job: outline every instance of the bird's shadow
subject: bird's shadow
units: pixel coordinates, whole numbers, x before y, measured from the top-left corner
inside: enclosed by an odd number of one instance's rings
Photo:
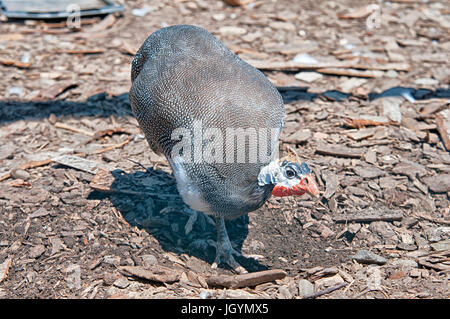
[[[216,229],[213,218],[198,212],[197,218],[190,231],[186,232],[186,226],[190,217],[193,212],[188,210],[176,188],[176,181],[171,173],[149,167],[144,171],[140,170],[129,174],[119,169],[112,172],[113,180],[110,187],[113,192],[107,193],[91,192],[88,198],[108,198],[112,204],[122,215],[129,224],[145,231],[156,239],[164,251],[193,256],[212,264],[215,258]],[[234,220],[226,222],[226,227],[231,241],[236,251],[241,251],[244,242],[248,235],[249,216],[245,215]],[[250,272],[264,270],[269,268],[255,259],[239,256],[236,260]],[[226,268],[226,264],[220,266]]]
[[[94,190],[88,197],[92,198],[102,198],[109,197],[112,203],[130,224],[146,231],[158,240],[163,250],[195,256],[209,263],[214,261],[215,249],[212,244],[216,239],[216,231],[214,226],[209,223],[206,217],[200,215],[191,232],[185,235],[185,226],[189,217],[184,211],[186,207],[177,191],[174,178],[169,174],[163,171],[150,169],[129,174],[123,172],[115,171],[111,188],[125,191],[105,195]],[[63,99],[56,99],[45,101],[16,101],[12,100],[0,101],[0,126],[22,120],[41,120],[49,118],[53,113],[58,121],[65,118],[90,118],[114,116],[119,117],[134,116],[130,107],[128,93],[109,98],[105,92],[90,97],[85,101],[79,102],[67,101]],[[402,96],[410,100],[419,100],[450,97],[450,90],[446,88],[439,88],[435,90],[419,89],[404,87],[393,87],[380,93],[370,93],[367,99],[372,100],[385,96]],[[333,90],[316,94],[308,92],[308,88],[294,87],[278,87],[285,104],[297,101],[314,101],[318,96],[333,101],[339,101],[353,97],[352,95]],[[230,238],[237,250],[241,250],[243,244],[249,233],[248,229],[249,217],[245,215],[226,224]],[[237,258],[241,264],[251,272],[268,268],[253,258]],[[129,195],[130,191],[141,192],[141,195]]]

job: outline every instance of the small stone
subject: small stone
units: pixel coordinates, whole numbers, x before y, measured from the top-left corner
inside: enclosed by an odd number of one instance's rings
[[[269,23],[269,27],[276,30],[293,31],[295,31],[296,30],[295,25],[289,22],[284,22],[277,21]]]
[[[324,120],[328,117],[329,113],[325,111],[322,111],[318,113],[314,116],[316,120]]]
[[[418,266],[417,262],[413,260],[409,259],[395,259],[390,262],[390,265],[396,267],[404,269],[405,268],[417,268]]]
[[[120,259],[122,259],[118,256],[117,256],[108,255],[103,257],[103,262],[107,264],[110,264],[115,266],[119,266],[120,264]]]
[[[13,158],[13,156],[15,152],[16,147],[11,143],[6,143],[8,144],[1,145],[0,148],[0,160]]]
[[[375,264],[382,265],[386,263],[387,261],[385,258],[378,255],[370,251],[366,250],[360,250],[354,255],[350,257],[360,263],[371,264]]]
[[[323,76],[322,74],[315,72],[300,72],[296,74],[295,75],[295,79],[305,82],[310,83],[322,78]]]
[[[263,35],[261,32],[257,31],[257,32],[248,33],[242,37],[242,40],[246,42],[252,42],[259,38]]]
[[[226,17],[227,16],[223,13],[219,13],[212,15],[212,18],[216,21],[223,21]]]
[[[316,280],[314,285],[315,287],[315,291],[319,291],[323,289],[331,287],[339,284],[344,283],[344,281],[342,277],[338,274],[335,275],[330,277],[327,277]]]
[[[37,245],[33,247],[32,247],[29,252],[29,257],[32,258],[37,258],[41,256],[45,252],[45,248],[44,245]]]
[[[387,70],[389,71],[385,72],[385,76],[389,78],[397,78],[398,76],[398,72],[394,70]]]
[[[292,61],[293,63],[306,64],[316,64],[319,62],[314,58],[309,55],[310,54],[304,53],[299,53],[294,57]]]
[[[14,95],[18,97],[22,96],[23,92],[23,88],[21,87],[14,86],[9,89],[9,97],[15,96]]]
[[[351,93],[354,89],[359,87],[366,83],[367,81],[366,79],[358,78],[355,77],[345,80],[339,84],[339,88],[344,92],[347,93]]]
[[[26,52],[22,55],[21,60],[21,62],[24,63],[29,63],[31,59],[31,54],[30,52]]]
[[[119,288],[122,289],[127,288],[130,284],[130,283],[127,278],[123,277],[119,277],[113,284],[114,286]]]
[[[429,86],[434,86],[439,84],[439,81],[435,79],[429,78],[418,78],[420,79],[416,79],[415,82],[416,85]]]
[[[155,256],[150,254],[146,254],[141,256],[141,259],[145,268],[151,268],[151,266],[157,264],[157,260]]]
[[[199,297],[202,299],[209,299],[213,297],[213,293],[209,290],[204,290],[200,292]]]
[[[11,172],[11,177],[15,179],[21,179],[25,181],[29,179],[30,178],[30,174],[26,171],[22,169],[13,169]]]
[[[132,10],[132,14],[139,17],[143,17],[147,15],[147,13],[151,12],[153,9],[153,8],[149,6],[146,6],[142,8],[136,8]]]
[[[243,28],[239,27],[231,26],[224,26],[220,28],[219,31],[223,36],[236,36],[243,35],[247,33],[247,30]]]

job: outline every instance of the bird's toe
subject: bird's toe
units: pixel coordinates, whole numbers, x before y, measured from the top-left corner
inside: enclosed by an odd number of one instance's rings
[[[242,256],[242,254],[234,249],[234,248],[225,249],[221,246],[217,247],[216,257],[214,263],[212,264],[212,268],[215,269],[217,268],[219,264],[225,264],[232,268],[235,272],[239,274],[248,273],[248,271],[237,262],[233,256],[233,255],[238,256]]]

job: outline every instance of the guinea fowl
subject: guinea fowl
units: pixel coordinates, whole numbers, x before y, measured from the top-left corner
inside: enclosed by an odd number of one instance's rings
[[[277,196],[300,195],[307,193],[316,196],[319,192],[317,185],[311,176],[307,164],[292,160],[277,159],[278,139],[283,126],[285,113],[281,95],[262,73],[242,60],[228,49],[209,32],[199,27],[187,25],[177,25],[158,30],[149,36],[138,51],[132,62],[130,100],[133,111],[152,150],[166,156],[175,176],[178,190],[183,200],[191,209],[211,215],[215,218],[217,231],[216,257],[212,268],[221,263],[229,264],[236,272],[246,272],[232,255],[241,255],[231,245],[225,226],[224,219],[233,219],[260,208],[271,195]]]

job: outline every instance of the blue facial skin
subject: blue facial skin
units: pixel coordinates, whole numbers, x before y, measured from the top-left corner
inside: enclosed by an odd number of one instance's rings
[[[303,175],[310,174],[311,172],[311,171],[308,165],[304,162],[301,165],[301,169],[303,173]]]
[[[281,163],[281,167],[290,168],[295,171],[297,177],[298,176],[304,176],[311,173],[311,171],[308,165],[304,162],[300,164],[292,162],[289,162],[285,160]]]

